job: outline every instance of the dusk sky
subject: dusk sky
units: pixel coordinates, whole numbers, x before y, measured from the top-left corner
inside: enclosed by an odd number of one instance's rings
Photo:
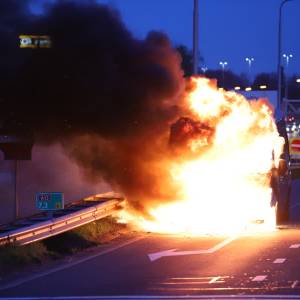
[[[245,61],[246,56],[255,58],[252,67],[252,73],[276,71],[277,61],[277,43],[278,11],[281,0],[199,0],[199,43],[201,54],[204,58],[204,65],[211,69],[219,68],[219,61],[227,61],[230,69],[239,73],[248,71],[248,67]],[[138,38],[143,38],[150,30],[157,30],[165,32],[170,38],[174,45],[183,44],[192,48],[192,26],[193,0],[99,0],[100,3],[106,3],[113,6],[119,10],[124,22],[132,33]],[[283,53],[293,54],[289,67],[289,73],[300,74],[300,47],[299,36],[300,0],[294,0],[285,4],[283,11]]]

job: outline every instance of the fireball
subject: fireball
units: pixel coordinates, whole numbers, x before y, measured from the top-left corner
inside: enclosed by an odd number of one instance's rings
[[[173,162],[168,166],[171,178],[180,190],[180,198],[170,202],[151,207],[148,212],[151,218],[137,217],[127,212],[127,217],[142,229],[153,232],[193,234],[197,235],[238,233],[250,230],[273,230],[275,226],[275,210],[270,204],[272,193],[270,186],[270,172],[272,168],[278,166],[279,158],[284,142],[278,133],[270,104],[264,99],[249,101],[240,94],[217,88],[215,81],[200,77],[194,77],[190,79],[191,87],[185,96],[184,105],[188,118],[181,118],[173,127],[175,134],[171,138],[175,154]]]

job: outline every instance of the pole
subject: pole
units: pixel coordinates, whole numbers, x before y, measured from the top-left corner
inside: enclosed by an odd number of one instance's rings
[[[280,5],[279,12],[278,32],[278,53],[277,70],[278,82],[277,109],[280,109],[281,111],[281,102],[282,76],[282,72],[281,55],[282,49],[281,50],[281,45],[282,25],[282,11],[284,4],[293,0],[283,0]]]
[[[14,188],[15,204],[15,219],[19,218],[19,202],[17,190],[18,184],[17,186],[18,180],[17,174],[18,168],[18,160],[14,160],[14,173],[15,177],[14,184]]]
[[[199,5],[198,0],[194,0],[193,22],[193,74],[196,75],[198,74],[198,63],[199,45],[198,39],[199,37],[199,13]]]
[[[225,88],[225,66],[228,64],[227,61],[222,62],[221,60],[219,63],[220,66],[221,64],[222,70],[222,87]]]
[[[222,68],[222,80],[223,88],[225,88],[225,76],[224,72],[225,66],[223,63]]]
[[[286,64],[285,79],[285,99],[289,98],[288,97],[288,70],[289,60],[289,56],[287,56],[286,60]]]
[[[254,63],[254,58],[252,57],[246,57],[245,60],[248,65],[248,69],[249,79],[251,82],[251,68],[253,61]]]
[[[291,54],[283,54],[283,56],[286,62],[286,66],[284,74],[285,74],[285,99],[289,98],[288,97],[288,74],[289,60],[294,56]]]

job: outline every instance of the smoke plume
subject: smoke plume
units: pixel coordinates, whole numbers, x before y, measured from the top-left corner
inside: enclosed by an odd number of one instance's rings
[[[24,30],[17,29],[18,34],[50,35],[52,43],[51,49],[17,49],[16,51],[22,59],[12,81],[3,89],[9,91],[5,96],[4,107],[1,118],[7,126],[15,126],[24,130],[33,132],[38,143],[50,144],[60,142],[70,157],[76,161],[90,180],[96,182],[104,179],[116,190],[122,192],[133,206],[142,211],[150,201],[162,201],[170,199],[175,196],[160,189],[163,178],[169,178],[168,170],[162,166],[164,161],[169,159],[168,139],[170,125],[178,116],[177,100],[183,90],[183,73],[180,67],[180,56],[172,47],[167,35],[157,32],[150,32],[144,40],[135,39],[124,25],[118,12],[111,8],[92,1],[85,2],[73,1],[59,1],[52,5],[48,5],[44,14],[34,18],[25,14]],[[171,187],[166,187],[166,191],[176,191]]]

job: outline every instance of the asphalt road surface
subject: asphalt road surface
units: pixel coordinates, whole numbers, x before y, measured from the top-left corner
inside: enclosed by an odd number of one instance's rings
[[[209,236],[196,237],[152,234],[145,234],[141,233],[123,240],[116,241],[108,245],[55,264],[38,267],[34,272],[21,274],[12,280],[0,280],[0,297],[63,297],[76,296],[89,298],[95,296],[142,296],[165,295],[182,296],[241,295],[299,295],[300,300],[300,226],[295,225],[300,222],[300,180],[295,180],[292,185],[290,207],[289,211],[291,224],[271,233],[219,237]]]
[[[266,234],[219,237],[188,237],[152,234],[142,234],[124,241],[115,242],[108,247],[70,262],[66,262],[55,267],[26,276],[16,281],[8,283],[1,282],[0,296],[4,297],[87,296],[110,295],[241,295],[279,294],[294,295],[300,294],[300,228],[289,228]]]

